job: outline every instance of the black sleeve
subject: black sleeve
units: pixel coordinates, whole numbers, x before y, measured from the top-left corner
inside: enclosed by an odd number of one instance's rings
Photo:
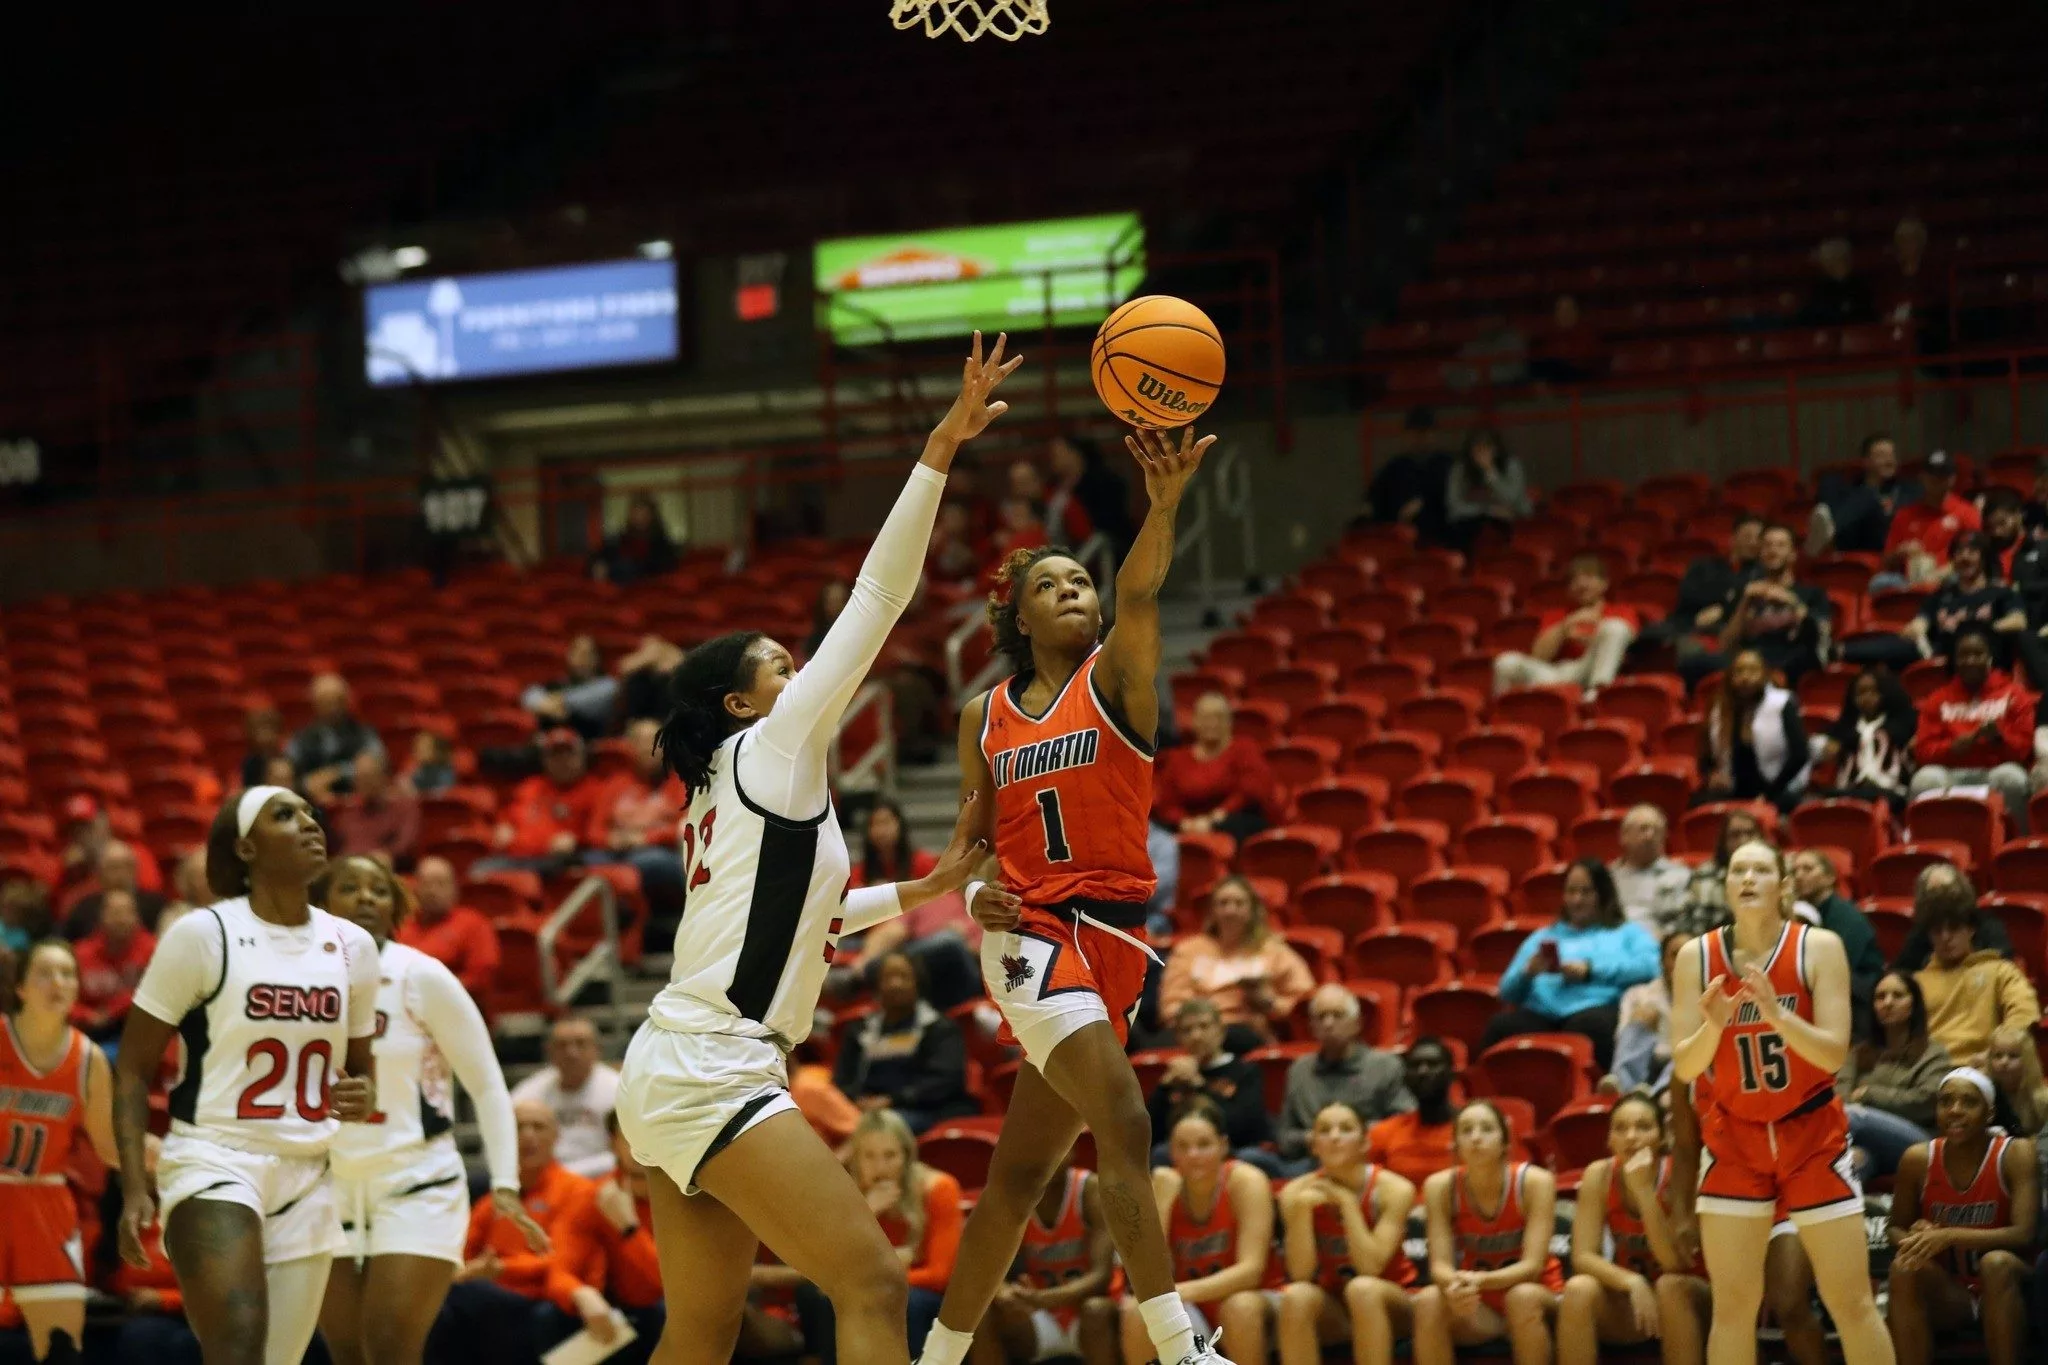
[[[1786,749],[1786,761],[1778,776],[1766,784],[1766,795],[1774,799],[1781,795],[1793,780],[1806,771],[1809,763],[1807,738],[1796,697],[1788,698],[1781,717]]]
[[[1239,1059],[1218,1079],[1227,1079],[1233,1091],[1226,1099],[1212,1085],[1210,1093],[1223,1109],[1230,1143],[1234,1147],[1254,1146],[1273,1139],[1272,1125],[1263,1103],[1263,1078],[1257,1066]]]
[[[1148,1112],[1155,1144],[1166,1142],[1170,1134],[1171,1113],[1185,1092],[1176,1086],[1156,1085],[1148,1101]]]
[[[1925,967],[1931,956],[1931,941],[1926,929],[1916,925],[1908,933],[1892,966],[1894,970],[1911,973]]]
[[[892,1098],[905,1108],[931,1107],[960,1097],[966,1093],[966,1053],[964,1037],[955,1021],[941,1016],[923,1030],[916,1053],[916,1077]]]
[[[862,1094],[860,1087],[864,1072],[864,1050],[859,1029],[850,1030],[842,1041],[833,1068],[834,1086],[850,1098],[856,1099]]]
[[[1688,565],[1681,579],[1671,617],[1689,626],[1699,613],[1711,606],[1725,602],[1725,582],[1720,561],[1709,558],[1700,558]]]

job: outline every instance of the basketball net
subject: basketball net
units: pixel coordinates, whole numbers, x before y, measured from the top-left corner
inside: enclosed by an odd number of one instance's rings
[[[950,31],[969,43],[988,33],[1010,42],[1027,35],[1042,35],[1050,25],[1046,0],[892,0],[891,21],[898,30],[922,26],[926,37],[938,38]]]

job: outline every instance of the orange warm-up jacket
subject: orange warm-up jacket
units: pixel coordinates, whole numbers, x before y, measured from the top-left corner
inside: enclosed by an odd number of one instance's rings
[[[565,1264],[586,1272],[594,1270],[596,1277],[589,1282],[603,1285],[608,1301],[621,1308],[646,1308],[662,1302],[663,1294],[658,1254],[652,1231],[651,1209],[647,1201],[636,1201],[637,1226],[631,1235],[622,1235],[592,1200],[565,1227],[557,1244],[557,1254]]]
[[[546,1230],[555,1247],[551,1255],[532,1254],[515,1224],[497,1216],[490,1195],[477,1202],[472,1209],[464,1255],[471,1260],[494,1248],[503,1266],[495,1282],[512,1291],[533,1299],[545,1299],[568,1312],[574,1312],[570,1298],[578,1288],[603,1284],[603,1265],[589,1265],[587,1247],[578,1245],[568,1232],[591,1208],[595,1187],[591,1181],[551,1162],[536,1178],[522,1185],[521,1200],[528,1214]]]
[[[925,1167],[927,1175],[925,1190],[925,1229],[923,1239],[907,1272],[908,1286],[943,1291],[953,1271],[959,1249],[964,1221],[961,1205],[961,1188],[956,1178],[942,1171]],[[908,1229],[894,1214],[882,1216],[880,1223],[893,1246],[907,1245]]]

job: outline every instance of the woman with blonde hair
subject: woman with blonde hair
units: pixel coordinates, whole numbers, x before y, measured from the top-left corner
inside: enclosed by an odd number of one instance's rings
[[[960,1185],[953,1176],[918,1161],[916,1139],[902,1117],[890,1109],[876,1109],[862,1116],[846,1146],[845,1167],[908,1273],[908,1342],[914,1358],[937,1315],[944,1287],[952,1275],[964,1225]],[[826,1365],[836,1362],[835,1325],[829,1298],[808,1281],[798,1288],[797,1301],[808,1350]]]
[[[2011,1136],[2026,1137],[2040,1133],[2048,1124],[2048,1085],[2034,1040],[2027,1032],[2014,1028],[2000,1028],[1992,1033],[1983,1068],[1997,1087],[1997,1118],[2011,1118],[2018,1125],[2004,1124]]]
[[[1241,1050],[1271,1040],[1275,1023],[1288,1017],[1316,987],[1315,975],[1301,956],[1269,924],[1267,907],[1250,880],[1233,874],[1217,884],[1208,895],[1208,914],[1201,933],[1178,940],[1167,959],[1160,989],[1160,1018],[1174,1018],[1181,1005],[1196,998],[1214,1004],[1233,1037],[1229,1045]]]

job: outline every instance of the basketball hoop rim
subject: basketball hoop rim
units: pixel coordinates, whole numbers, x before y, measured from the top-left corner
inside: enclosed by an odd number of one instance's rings
[[[967,43],[989,34],[1011,43],[1025,36],[1041,36],[1049,27],[1048,0],[892,0],[890,19],[898,31],[921,27],[927,37],[937,39],[950,32]]]

